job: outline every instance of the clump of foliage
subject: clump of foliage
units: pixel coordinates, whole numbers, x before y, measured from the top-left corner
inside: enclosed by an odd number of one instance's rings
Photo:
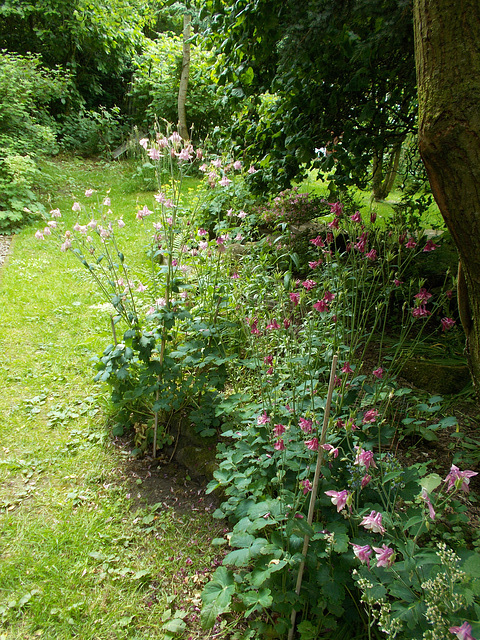
[[[255,212],[261,220],[269,225],[273,223],[275,224],[284,223],[299,225],[307,223],[329,212],[329,207],[325,200],[309,193],[299,193],[298,187],[292,188],[294,189],[282,191],[279,195],[272,199],[270,203],[256,207]]]
[[[41,156],[54,153],[58,149],[55,137],[55,124],[48,112],[48,107],[51,102],[64,96],[68,89],[69,79],[59,70],[48,70],[42,67],[39,57],[32,55],[22,56],[1,51],[0,59],[0,233],[8,233],[16,229],[25,221],[42,211],[42,207],[38,201],[34,190],[40,176],[35,159]]]

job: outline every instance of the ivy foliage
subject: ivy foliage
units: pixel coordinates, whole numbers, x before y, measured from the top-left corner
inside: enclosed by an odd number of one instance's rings
[[[286,185],[292,177],[299,176],[303,164],[315,159],[324,169],[335,169],[337,181],[346,184],[365,185],[371,160],[399,144],[416,125],[416,97],[411,0],[350,0],[340,3],[335,0],[311,0],[301,3],[290,0],[231,0],[210,0],[204,4],[204,12],[212,14],[209,35],[218,55],[217,71],[219,83],[225,85],[232,112],[241,111],[233,124],[234,133],[252,155],[261,155],[264,168],[264,182]],[[316,148],[332,152],[319,156]]]

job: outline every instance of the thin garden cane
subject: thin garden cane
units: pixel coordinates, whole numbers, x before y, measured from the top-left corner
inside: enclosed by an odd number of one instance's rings
[[[325,442],[327,431],[335,379],[338,356],[334,354],[332,362],[326,403],[322,428],[319,444],[314,478],[310,498],[309,509],[307,518],[308,526],[312,525],[321,467],[322,466],[324,449],[321,447]],[[300,564],[295,591],[298,597],[300,593],[305,565],[305,559],[307,554],[309,543],[309,536],[307,533],[304,538],[304,543],[302,551],[302,555],[304,559]],[[288,636],[288,640],[292,640],[294,632],[296,616],[296,610],[293,608],[291,616],[291,625]]]

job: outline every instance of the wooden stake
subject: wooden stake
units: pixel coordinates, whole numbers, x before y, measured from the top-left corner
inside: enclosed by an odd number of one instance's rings
[[[325,443],[329,419],[331,404],[333,393],[338,356],[334,355],[332,361],[329,384],[322,428],[318,451],[314,480],[310,497],[309,509],[307,518],[308,526],[312,525],[319,482],[324,450],[321,446]],[[302,555],[304,558],[300,564],[295,591],[298,597],[300,593],[305,565],[305,561],[309,544],[309,536],[307,533],[304,538],[304,543],[302,551]],[[293,608],[291,616],[291,625],[288,636],[288,640],[292,640],[294,633],[296,617],[296,610]]]

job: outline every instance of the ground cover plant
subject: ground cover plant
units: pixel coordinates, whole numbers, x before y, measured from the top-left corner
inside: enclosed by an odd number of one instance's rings
[[[399,434],[435,440],[440,429],[456,426],[456,418],[445,411],[440,397],[419,397],[397,380],[403,364],[430,333],[447,347],[459,331],[454,314],[451,274],[435,287],[410,275],[410,266],[438,249],[441,239],[429,239],[416,227],[377,227],[375,214],[366,216],[347,202],[315,202],[317,215],[305,252],[292,251],[295,234],[289,212],[306,210],[297,192],[284,193],[268,215],[241,198],[256,170],[229,156],[205,158],[170,131],[140,142],[159,177],[156,193],[124,194],[121,206],[106,183],[92,184],[53,204],[44,228],[37,231],[40,252],[73,261],[70,276],[87,286],[98,333],[87,340],[89,355],[97,359],[97,382],[108,382],[115,411],[113,434],[135,431],[138,453],[164,448],[183,435],[171,427],[185,418],[198,436],[219,435],[219,465],[209,490],[221,489],[224,501],[214,515],[230,523],[211,543],[210,552],[226,556],[202,591],[201,634],[231,633],[232,637],[285,637],[294,631],[300,638],[345,637],[378,637],[385,631],[400,638],[452,637],[477,633],[478,601],[478,539],[469,527],[465,495],[478,472],[464,466],[460,449],[442,477],[425,462],[406,467],[394,453]],[[188,634],[188,622],[178,604],[162,601],[169,628],[157,627],[155,633]],[[187,201],[181,192],[193,161],[206,178]],[[54,425],[72,417],[69,408],[54,406],[47,418]],[[49,395],[39,393],[27,405],[35,415]],[[141,518],[148,530],[156,515],[149,513]],[[129,634],[143,628],[132,617]],[[82,492],[71,491],[72,501],[84,500]],[[438,602],[438,591],[451,596]]]

